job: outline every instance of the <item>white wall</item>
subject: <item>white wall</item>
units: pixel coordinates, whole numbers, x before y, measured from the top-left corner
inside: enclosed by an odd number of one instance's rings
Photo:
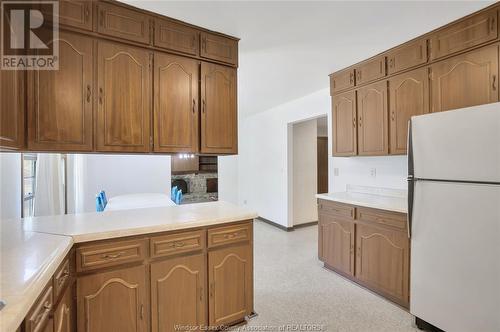
[[[0,153],[0,219],[21,218],[21,153]]]
[[[331,104],[330,100],[329,89],[324,89],[301,98],[260,113],[240,119],[239,155],[236,159],[238,170],[233,170],[231,174],[238,173],[238,200],[241,205],[245,205],[254,210],[262,217],[287,227],[293,226],[293,198],[289,194],[292,171],[289,167],[287,161],[290,153],[287,139],[289,123],[296,122],[328,115],[329,152],[332,150]],[[352,184],[402,189],[406,189],[406,156],[393,156],[389,157],[369,157],[329,158],[329,192],[346,191],[346,184]],[[371,168],[376,168],[376,177],[371,177]],[[334,168],[338,168],[338,176],[334,175]]]
[[[238,156],[218,156],[218,194],[219,200],[222,200],[236,204],[238,204]]]
[[[315,119],[292,124],[292,137],[289,141],[292,145],[292,156],[289,156],[289,167],[288,172],[292,174],[292,183],[289,183],[289,189],[292,193],[292,213],[291,217],[293,226],[318,220],[317,207],[316,201],[317,185],[317,121]]]
[[[74,169],[75,161],[77,164],[77,174],[68,174],[68,186],[74,189],[67,192],[74,192],[73,196],[68,197],[68,212],[88,212],[95,211],[95,195],[101,190],[105,190],[108,198],[118,195],[137,193],[162,193],[169,194],[171,182],[171,160],[169,156],[151,155],[87,155],[72,155],[71,160],[68,164],[72,163],[73,167],[68,167],[69,170]],[[79,181],[81,185],[76,185],[74,181]],[[80,190],[75,191],[74,188],[80,188]]]

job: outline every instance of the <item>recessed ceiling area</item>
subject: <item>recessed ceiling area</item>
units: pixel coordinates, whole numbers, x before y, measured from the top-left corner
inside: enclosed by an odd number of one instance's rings
[[[329,86],[328,74],[376,54],[489,5],[493,1],[364,1],[231,1],[123,1],[132,5],[187,22],[241,38],[239,46],[238,92],[239,112],[241,117],[260,112],[304,96]]]

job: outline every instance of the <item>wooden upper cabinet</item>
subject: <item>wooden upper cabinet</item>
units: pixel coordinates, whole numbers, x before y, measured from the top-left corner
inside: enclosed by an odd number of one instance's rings
[[[96,274],[80,277],[77,280],[77,321],[78,331],[105,332],[113,331],[130,332],[144,332],[148,330],[148,310],[146,288],[146,266],[138,266],[129,268]]]
[[[201,57],[218,61],[234,65],[238,65],[238,43],[236,40],[214,34],[205,32],[201,32],[201,49],[200,53]]]
[[[431,60],[437,59],[447,55],[467,49],[498,38],[497,7],[491,10],[477,14],[471,17],[449,26],[433,34],[430,38],[430,56]]]
[[[24,71],[0,70],[0,150],[7,149],[22,149],[25,145],[25,85],[25,78],[26,74]]]
[[[241,245],[210,251],[208,255],[209,287],[209,322],[210,326],[219,326],[234,323],[241,321],[253,310],[252,297],[253,292],[252,279],[253,275],[252,262],[252,245]]]
[[[390,121],[390,125],[389,129],[390,135],[390,154],[406,154],[407,150],[408,122],[411,116],[421,115],[429,112],[429,100],[428,71],[427,67],[416,70],[393,77],[389,79]]]
[[[155,46],[167,49],[192,55],[198,55],[199,51],[199,34],[198,30],[174,21],[156,18],[155,20],[154,43]]]
[[[342,94],[336,95],[332,97],[332,117],[333,125],[332,123],[333,133],[333,156],[352,156],[357,154],[357,130],[356,95],[355,91],[351,91]]]
[[[201,108],[202,112],[201,117],[201,153],[206,153],[237,154],[237,122],[236,69],[218,65],[206,63],[202,63],[201,68],[201,97],[202,103]]]
[[[498,82],[498,46],[494,45],[451,58],[435,64],[431,65],[431,112],[437,112],[450,110],[495,102],[499,101]]]
[[[369,60],[356,66],[355,68],[356,76],[356,85],[358,85],[370,82],[376,80],[385,76],[386,67],[385,66],[385,56],[379,56]]]
[[[356,228],[356,269],[355,274],[357,279],[367,286],[396,302],[404,306],[408,306],[409,298],[409,241],[406,231],[394,230],[387,228],[373,226],[363,223],[357,223]]]
[[[362,88],[358,89],[357,93],[358,139],[358,155],[383,155],[388,154],[388,123],[387,118],[388,114],[387,95],[387,85],[386,81],[381,81]]]
[[[388,70],[388,74],[391,74],[407,69],[423,64],[427,63],[427,43],[426,39],[419,39],[419,40],[406,44],[391,51],[387,55]]]
[[[199,62],[191,59],[160,53],[155,53],[154,69],[155,71],[154,77],[155,81],[154,88],[155,107],[154,112],[154,151],[159,152],[198,152],[198,121],[199,115],[198,111],[199,107],[198,103]]]
[[[346,69],[330,75],[330,94],[332,95],[338,92],[351,88],[355,86],[355,74],[354,69]]]
[[[152,332],[172,332],[177,331],[176,326],[195,326],[197,327],[206,326],[206,292],[205,282],[206,274],[205,255],[199,255],[175,258],[151,264],[151,305],[152,327]]]
[[[109,3],[100,2],[97,7],[98,9],[98,14],[97,31],[102,34],[110,36],[134,41],[140,43],[149,44],[151,40],[151,27],[152,21],[149,16],[141,12],[129,9]]]
[[[59,35],[59,70],[50,70],[28,71],[28,148],[32,150],[53,151],[91,151],[93,147],[92,111],[93,99],[93,43],[92,39],[76,34],[61,31]]]
[[[152,54],[143,49],[107,42],[99,42],[98,47],[97,96],[97,116],[96,133],[97,151],[144,152],[148,152],[150,148],[151,88],[152,81],[150,66],[151,67]]]
[[[85,30],[92,31],[93,29],[93,22],[92,7],[93,1],[85,0],[59,0],[59,17],[58,15],[59,24],[65,26],[73,27]],[[43,14],[48,14],[49,20],[52,13],[45,13]]]
[[[329,215],[320,213],[319,218],[319,233],[321,245],[320,249],[324,263],[342,273],[353,276],[354,274],[354,248],[355,235],[354,230],[354,222],[333,217]]]

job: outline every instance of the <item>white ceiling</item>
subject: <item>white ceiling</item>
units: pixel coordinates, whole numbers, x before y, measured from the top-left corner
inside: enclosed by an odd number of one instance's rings
[[[383,1],[338,1],[177,1],[125,0],[131,5],[241,38],[239,46],[239,70],[238,93],[240,114],[244,116],[271,108],[328,87],[328,74],[369,57],[493,3],[492,1]]]

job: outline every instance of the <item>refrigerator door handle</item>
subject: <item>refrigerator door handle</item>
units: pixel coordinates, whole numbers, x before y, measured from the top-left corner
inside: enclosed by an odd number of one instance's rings
[[[407,177],[408,185],[408,190],[407,197],[408,201],[407,206],[408,209],[407,214],[407,222],[408,238],[411,238],[412,228],[412,219],[414,188],[414,169],[413,156],[412,133],[412,122],[410,117],[408,124],[408,137],[407,141],[408,161],[408,179]]]

